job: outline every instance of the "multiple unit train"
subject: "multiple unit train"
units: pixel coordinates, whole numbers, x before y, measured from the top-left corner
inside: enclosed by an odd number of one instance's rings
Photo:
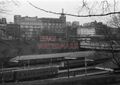
[[[85,62],[86,62],[87,66],[90,66],[98,64],[106,61],[107,60],[111,59],[109,58],[100,59],[92,60],[93,61],[89,60],[85,61],[85,57],[75,57],[75,59],[65,59],[64,55],[65,56],[71,56],[69,55],[75,56],[72,52],[72,54],[67,53],[64,53],[60,54],[53,54],[49,56],[50,55],[45,56],[47,55],[43,55],[42,54],[42,58],[40,58],[41,56],[36,56],[36,58],[32,57],[34,56],[30,56],[26,60],[24,55],[22,60],[19,60],[19,58],[18,58],[19,62],[11,64],[12,65],[8,66],[13,68],[6,70],[1,69],[0,72],[0,82],[5,82],[18,81],[31,80],[38,79],[42,79],[55,78],[61,76],[65,76],[68,72],[68,68],[70,72],[70,75],[78,74],[82,74],[80,73],[86,70],[84,69],[81,70],[83,71],[79,71],[80,69],[79,70],[75,68],[85,67]],[[92,68],[86,68],[90,70],[88,71],[94,70],[93,66]],[[48,66],[40,67],[40,65],[44,65],[43,64]],[[23,66],[26,65],[28,66],[28,63],[29,65],[29,67],[25,67]],[[47,63],[52,63],[52,65],[51,66]],[[85,55],[89,55],[86,53],[82,54]],[[81,54],[83,53],[78,53]],[[78,56],[80,56],[79,54]],[[61,65],[62,64],[64,65]],[[36,66],[37,65],[39,66]],[[73,70],[70,70],[71,69]]]
[[[63,66],[59,68],[61,69],[63,69],[67,68],[68,64],[70,68],[82,67],[85,66],[85,58],[83,57],[76,57],[76,59],[65,59],[64,57],[60,57],[58,58],[50,58],[40,59],[26,60],[22,60],[16,63],[17,62],[14,62],[8,63],[6,67],[21,67],[26,66],[30,65],[28,66],[39,65],[44,65],[55,64],[53,65],[57,64],[60,65],[62,63]],[[105,58],[101,59],[97,59],[93,60],[89,59],[86,60],[87,64],[87,66],[95,65],[101,63],[105,62],[111,59],[112,58]]]
[[[99,64],[107,61],[111,59],[112,58],[103,58],[105,59],[101,59],[89,60],[89,59],[85,61],[85,60],[85,59],[80,60],[82,59],[69,60],[64,62],[64,67],[61,68],[67,68],[68,64],[70,68],[83,67],[85,66],[85,62],[86,62],[87,66],[90,66]]]
[[[55,60],[57,59],[55,59],[51,62],[54,63],[53,65],[54,65],[59,62],[59,63],[63,63],[63,65],[60,65],[60,64],[56,66],[52,66],[52,67],[48,65],[49,66],[45,67],[40,68],[42,67],[33,66],[33,67],[29,65],[29,68],[28,66],[26,67],[27,66],[23,67],[16,67],[12,69],[6,70],[5,71],[1,70],[0,75],[0,82],[5,81],[3,82],[18,81],[28,80],[32,79],[30,80],[35,79],[40,79],[51,78],[58,77],[58,74],[62,75],[61,74],[63,75],[61,76],[65,76],[63,74],[67,75],[67,71],[62,73],[60,72],[63,70],[65,70],[69,68],[69,69],[80,68],[78,67],[83,67],[85,66],[85,62],[83,58],[81,58],[83,59],[79,58],[72,60],[64,60],[64,61],[62,60],[63,58],[59,59]],[[101,63],[102,62],[106,62],[104,61],[109,59],[97,59],[99,60],[91,61],[85,61],[87,62],[87,66],[89,66]],[[50,61],[46,59],[47,60],[42,61],[44,62],[44,64],[49,62]],[[72,72],[71,75],[74,75],[74,72]],[[78,70],[76,74],[80,73],[78,72]],[[40,61],[39,59],[38,61]],[[41,61],[40,63],[42,63]],[[61,71],[59,71],[60,69]]]
[[[6,69],[0,70],[0,82],[11,82],[20,81],[35,80],[40,79],[38,80],[43,79],[56,78],[69,76],[84,75],[85,73],[89,73],[86,75],[94,75],[109,73],[109,74],[114,73],[120,73],[120,69],[111,70],[110,68],[110,70],[100,69],[93,66],[90,66],[86,68],[85,67],[79,68],[71,68],[62,70],[58,68],[60,67],[55,65],[51,66],[47,66],[41,67],[37,66],[22,68],[16,68]]]
[[[0,82],[8,82],[23,81],[30,80],[43,79],[56,78],[60,77],[64,77],[68,76],[68,72],[67,68],[66,70],[61,70],[57,67],[59,66],[49,66],[47,67],[34,67],[30,68],[32,67],[24,68],[25,69],[21,68],[12,70],[1,71],[0,74]],[[85,71],[86,69],[88,74],[89,73],[92,75],[93,74],[97,75],[95,74],[101,74],[108,73],[111,71],[100,70],[93,67],[89,67],[87,68],[79,68],[69,69],[69,76],[81,75],[86,73]]]
[[[2,71],[0,73],[0,82],[3,82],[4,80],[4,82],[17,81],[29,80],[36,79],[42,79],[56,77],[56,76],[58,73],[58,68],[59,67],[55,66],[50,67],[52,66],[48,67],[50,66],[46,67],[34,67],[30,68],[32,67],[25,68],[21,68],[12,70]]]

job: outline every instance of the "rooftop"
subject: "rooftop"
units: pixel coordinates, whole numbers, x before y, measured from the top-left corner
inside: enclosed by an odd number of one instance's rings
[[[14,58],[13,58],[9,61],[13,61],[14,63],[14,61],[25,60],[40,59],[51,58],[66,57],[74,58],[79,57],[86,57],[94,54],[96,52],[92,51],[85,51],[83,52],[73,52],[63,53],[49,54],[33,55],[30,55],[18,56]]]

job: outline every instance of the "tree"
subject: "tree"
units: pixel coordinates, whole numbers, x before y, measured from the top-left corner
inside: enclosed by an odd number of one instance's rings
[[[110,21],[109,20],[109,25],[114,26],[112,27],[119,28],[120,30],[120,14],[116,14],[118,15],[113,15]]]
[[[109,22],[108,23],[109,25],[115,28],[118,28],[116,29],[117,31],[117,35],[119,35],[120,37],[120,14],[116,14],[118,15],[113,15]]]
[[[97,2],[93,3],[91,7],[90,5],[92,4],[86,1],[88,0],[82,0],[81,4],[82,2],[82,7],[78,8],[81,9],[77,12],[79,13],[77,14],[64,13],[64,15],[76,17],[91,17],[106,16],[116,14],[120,14],[120,11],[116,11],[116,1],[114,0],[114,3],[112,4],[107,1],[109,0],[104,0]],[[41,11],[43,11],[47,13],[56,14],[54,15],[59,15],[63,14],[63,13],[52,11],[47,10],[39,7],[28,1],[29,4],[33,7]],[[81,11],[84,11],[85,9],[86,13],[87,14],[80,14]],[[111,11],[113,7],[113,9],[115,10]],[[112,7],[112,8],[109,7],[113,6]],[[98,9],[93,9],[96,8]],[[95,11],[98,10],[97,12]]]
[[[120,34],[120,14],[115,14],[117,15],[113,15],[111,19],[110,20],[109,22],[108,20],[108,24],[112,27],[113,27],[115,31],[115,35],[111,35],[110,33],[109,37],[110,35],[115,37],[114,38],[114,39],[109,38],[109,39],[111,46],[112,50],[113,49],[114,45],[113,47],[113,44],[117,44],[115,45],[120,46],[120,40],[119,42]],[[113,57],[113,62],[116,63],[120,68],[120,57],[119,56],[120,54],[113,51],[112,51]]]
[[[2,62],[2,64],[6,64],[6,62],[7,62],[12,58],[16,56],[16,49],[13,47],[15,46],[13,46],[7,42],[1,39],[0,40],[0,66]],[[9,12],[12,12],[7,8],[10,8],[9,4],[15,4],[13,5],[18,6],[19,5],[19,1],[17,0],[0,0],[0,13],[1,17],[0,15],[1,18],[2,14],[9,14]],[[4,27],[2,27],[0,30],[4,32],[6,35],[6,30],[5,29],[1,29]],[[1,24],[3,24],[2,22]],[[4,24],[6,24],[5,22]]]
[[[19,6],[20,2],[17,0],[1,0],[0,3],[0,13],[3,14],[10,14],[8,13],[12,11],[7,8],[10,8],[9,4],[14,4],[15,6]]]

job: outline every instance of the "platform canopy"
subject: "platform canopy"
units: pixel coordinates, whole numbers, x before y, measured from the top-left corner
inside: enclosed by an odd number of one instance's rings
[[[13,58],[9,61],[15,62],[24,60],[28,60],[41,59],[53,58],[66,57],[74,58],[81,57],[86,57],[94,55],[95,51],[81,51],[79,52],[72,52],[62,53],[48,54],[32,55],[28,55],[18,56],[14,58]]]

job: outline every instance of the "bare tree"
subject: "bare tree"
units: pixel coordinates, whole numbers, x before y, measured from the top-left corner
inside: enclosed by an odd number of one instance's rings
[[[10,14],[8,13],[12,11],[11,10],[7,8],[11,8],[7,5],[12,4],[16,5],[14,6],[19,6],[20,4],[21,3],[17,0],[1,0],[0,3],[0,13],[5,14]]]
[[[7,42],[1,39],[0,40],[0,67],[2,62],[3,65],[7,63],[5,62],[8,62],[9,58],[10,60],[11,58],[16,56],[16,49],[13,47],[15,46],[13,46]],[[18,5],[20,4],[18,0],[0,0],[0,13],[0,17],[3,17],[1,15],[4,14],[10,14],[8,13],[12,11],[9,9],[11,7],[7,4],[12,4],[16,6],[20,6]],[[6,31],[5,28],[4,30],[2,26],[0,29],[0,31],[3,31],[6,35]]]
[[[113,6],[107,1],[109,0],[104,0],[98,3],[97,2],[97,7],[95,2],[91,7],[90,4],[90,3],[86,1],[88,0],[83,0],[82,3],[82,7],[80,7],[79,11],[78,9],[78,14],[77,14],[63,13],[68,16],[79,17],[93,17],[102,16],[106,16],[116,14],[120,14],[120,11],[116,11],[115,8],[116,4],[115,6],[116,3],[113,4]],[[41,11],[45,11],[44,12],[58,15],[61,15],[61,12],[50,11],[39,7],[28,1],[29,4],[35,8]],[[86,14],[80,14],[80,12],[84,11],[85,10],[86,10]],[[112,6],[114,10],[112,11],[110,10],[112,10],[111,6]],[[97,10],[97,12],[93,11],[96,10]],[[94,8],[98,8],[98,9],[94,9]],[[100,7],[102,9],[99,9]],[[114,1],[115,3],[115,0]]]
[[[113,15],[111,19],[108,23],[110,26],[120,29],[120,14],[116,14],[118,15]]]
[[[111,54],[111,56],[113,60],[113,63],[117,65],[119,68],[120,66],[120,60],[119,55],[119,51],[116,51],[116,46],[120,44],[119,43],[118,44],[119,40],[116,35],[118,33],[114,33],[113,31],[115,28],[110,27],[106,25],[103,25],[102,27],[101,25],[99,31],[100,29],[100,34],[101,32],[103,36],[104,34],[104,40],[103,41],[109,45],[107,47],[111,50],[109,51]],[[99,41],[98,40],[98,42],[99,42]],[[101,42],[101,41],[100,40],[100,42]]]

